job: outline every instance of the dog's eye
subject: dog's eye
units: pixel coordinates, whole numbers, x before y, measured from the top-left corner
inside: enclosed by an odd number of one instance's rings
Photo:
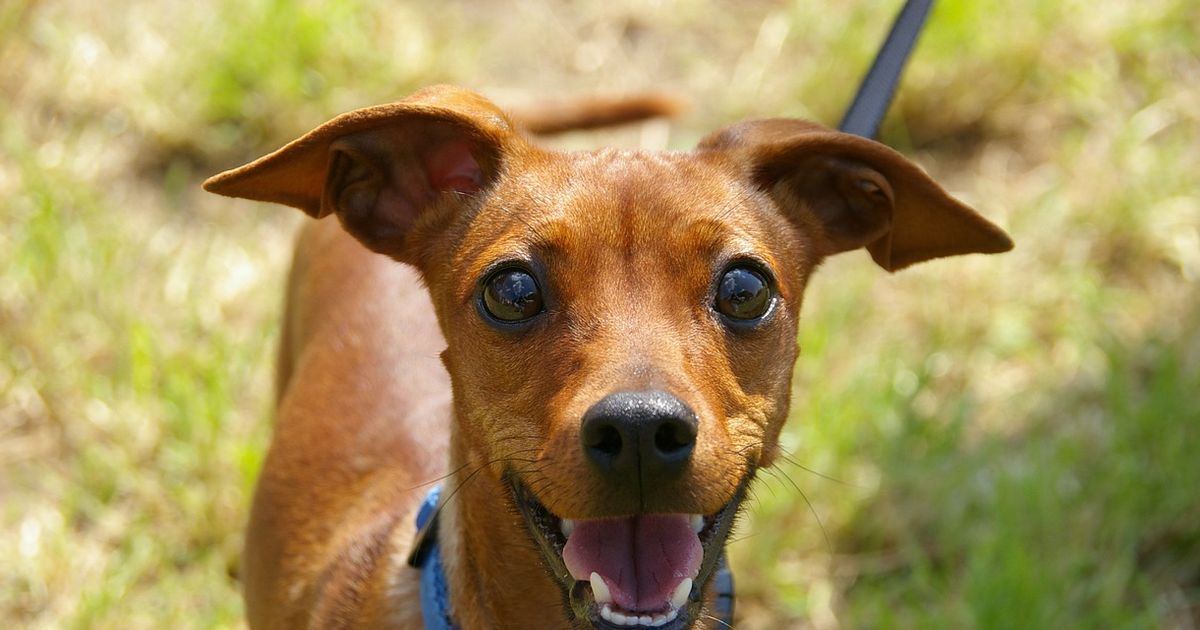
[[[483,288],[483,303],[488,314],[499,320],[507,322],[518,322],[531,318],[543,310],[543,302],[540,288],[532,275],[524,270],[510,268],[495,272],[486,281]]]
[[[763,316],[769,309],[771,302],[771,290],[766,279],[761,272],[746,266],[737,266],[726,271],[719,280],[716,295],[716,307],[719,312],[733,320],[752,320]]]

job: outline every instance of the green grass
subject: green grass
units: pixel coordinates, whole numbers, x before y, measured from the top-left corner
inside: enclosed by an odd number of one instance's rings
[[[297,219],[292,211],[223,200],[198,192],[200,179],[271,149],[341,110],[392,100],[435,80],[463,83],[510,104],[572,94],[662,87],[688,97],[694,108],[671,127],[671,145],[683,147],[716,126],[743,116],[794,115],[837,121],[898,2],[813,3],[583,2],[571,6],[477,2],[371,4],[360,0],[163,2],[116,8],[72,0],[15,0],[0,7],[0,325],[0,618],[31,628],[242,627],[237,577],[241,529],[271,425],[271,373],[283,275]],[[953,191],[1010,229],[1018,248],[1008,255],[935,262],[888,277],[858,253],[827,264],[813,281],[805,309],[792,419],[783,439],[791,460],[763,474],[730,552],[738,579],[740,627],[1123,628],[1190,627],[1200,621],[1200,292],[1200,6],[1184,0],[1110,3],[989,1],[939,4],[884,129],[885,140],[918,160]],[[565,144],[637,143],[636,131],[567,137]]]

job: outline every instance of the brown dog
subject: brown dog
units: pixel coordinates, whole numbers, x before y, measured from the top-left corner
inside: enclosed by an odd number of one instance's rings
[[[947,194],[917,167],[884,145],[797,120],[750,121],[719,130],[688,152],[556,152],[533,146],[498,107],[473,92],[434,86],[397,103],[346,113],[264,158],[205,182],[211,192],[296,206],[317,219],[335,213],[345,231],[325,221],[306,227],[296,253],[283,336],[278,427],[259,482],[246,543],[243,572],[249,620],[255,628],[421,627],[417,572],[404,562],[414,540],[413,514],[432,480],[447,488],[437,528],[453,620],[460,628],[710,627],[713,575],[748,482],[778,456],[777,438],[787,415],[801,301],[809,276],[826,256],[863,247],[889,272],[934,257],[1011,249],[1005,233]]]

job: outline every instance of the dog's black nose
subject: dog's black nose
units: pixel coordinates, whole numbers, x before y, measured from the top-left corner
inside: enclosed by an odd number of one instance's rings
[[[695,446],[698,424],[694,412],[677,397],[662,391],[622,392],[610,394],[592,406],[583,417],[581,432],[582,446],[588,458],[606,475],[618,481],[637,483],[638,475],[645,481],[658,480],[676,473],[683,469]]]

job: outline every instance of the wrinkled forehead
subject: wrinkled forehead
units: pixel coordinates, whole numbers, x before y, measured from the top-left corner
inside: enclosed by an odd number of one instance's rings
[[[695,153],[606,150],[593,152],[541,155],[503,179],[484,209],[476,216],[464,242],[479,245],[462,253],[461,264],[476,273],[503,259],[535,259],[594,267],[639,261],[669,271],[673,264],[729,256],[753,254],[771,265],[782,219],[767,210],[766,198],[725,163]]]

